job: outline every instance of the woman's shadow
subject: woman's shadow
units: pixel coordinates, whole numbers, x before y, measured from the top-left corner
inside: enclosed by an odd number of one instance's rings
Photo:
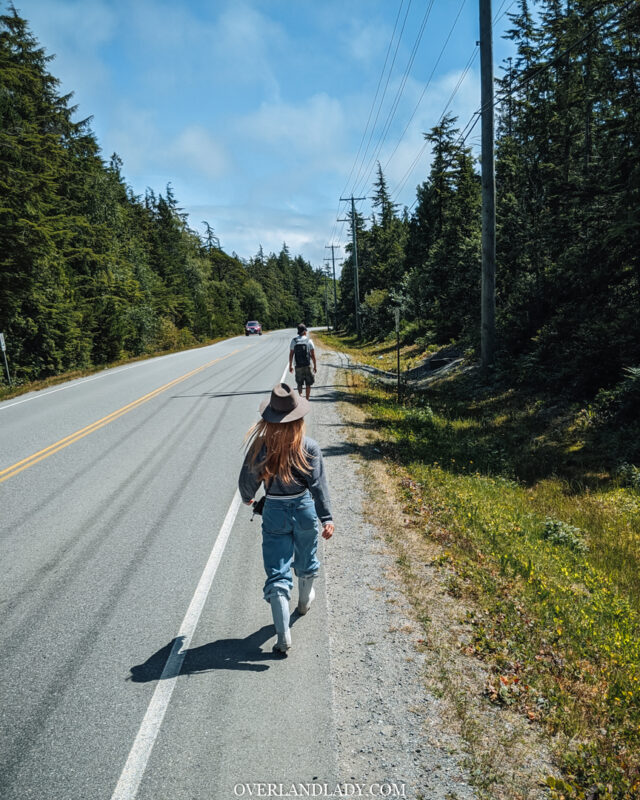
[[[177,675],[190,675],[218,669],[252,671],[258,672],[268,670],[269,666],[263,662],[273,660],[281,660],[283,656],[277,651],[262,651],[261,646],[276,634],[273,625],[266,625],[244,639],[220,639],[204,645],[187,650],[178,671]],[[176,673],[165,669],[170,655],[176,644],[180,644],[184,637],[176,637],[141,664],[132,667],[129,679],[134,682],[146,682],[175,677]]]

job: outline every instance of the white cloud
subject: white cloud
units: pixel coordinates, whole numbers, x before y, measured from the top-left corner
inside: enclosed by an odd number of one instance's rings
[[[296,213],[284,208],[275,208],[264,205],[246,205],[240,206],[199,204],[185,208],[197,229],[201,219],[208,219],[219,237],[224,250],[228,252],[235,251],[242,257],[247,258],[255,254],[261,244],[266,253],[273,252],[278,253],[285,241],[292,255],[301,255],[315,267],[323,265],[327,232],[331,226],[333,209],[321,214]]]
[[[155,119],[154,113],[150,110],[133,107],[128,103],[122,103],[116,110],[111,121],[111,129],[108,133],[110,148],[116,151],[123,160],[125,175],[138,174],[148,169],[159,147],[160,135]]]
[[[22,0],[35,34],[50,52],[60,53],[50,69],[64,79],[63,91],[76,90],[82,116],[95,113],[95,127],[106,156],[116,149],[124,161],[124,174],[137,192],[149,185],[160,192],[172,181],[180,204],[192,213],[192,225],[207,217],[226,247],[246,256],[256,252],[259,242],[268,250],[278,251],[283,242],[319,265],[334,225],[338,196],[347,181],[368,114],[395,18],[381,3],[356,3],[359,19],[335,27],[334,4],[314,4],[313,13],[303,6],[266,3],[262,0],[217,0],[207,3],[164,0]],[[422,134],[436,123],[460,75],[457,69],[435,79],[391,160],[391,154],[425,84],[410,76],[390,131],[379,155],[390,189],[395,190],[425,141]],[[457,94],[453,107],[463,126],[479,104],[478,76],[471,73]],[[407,58],[402,45],[367,159],[371,159]],[[427,176],[430,152],[427,148],[396,200],[412,205],[416,184]],[[374,175],[361,177],[356,194],[370,194]]]
[[[201,125],[188,125],[172,138],[167,138],[158,125],[154,112],[122,104],[117,111],[108,138],[111,145],[124,161],[124,175],[156,175],[162,187],[167,182],[195,173],[210,179],[217,179],[228,170],[230,159],[224,146]]]
[[[229,161],[226,151],[220,143],[209,134],[202,126],[193,125],[185,128],[169,146],[166,151],[170,161],[181,162],[196,171],[200,172],[210,178],[218,178],[226,171]]]
[[[375,63],[378,73],[384,61],[383,56],[389,46],[390,30],[373,22],[363,25],[360,21],[351,23],[348,32],[343,34],[343,40],[346,48],[352,57],[368,66]]]
[[[237,2],[228,6],[219,19],[217,34],[219,38],[216,47],[219,51],[220,60],[231,64],[235,79],[245,82],[252,82],[258,80],[269,87],[273,96],[279,96],[279,87],[272,68],[272,55],[276,56],[290,45],[281,27],[245,3]]]
[[[36,38],[46,42],[47,48],[55,50],[56,46],[63,46],[68,51],[90,53],[113,37],[117,26],[117,17],[111,5],[101,0],[57,0],[54,5],[50,0],[29,0],[23,7],[18,2],[19,12],[23,13],[33,27]]]
[[[307,167],[329,169],[344,168],[348,122],[340,101],[321,92],[310,97],[298,105],[283,102],[263,103],[257,111],[237,121],[237,131],[260,143],[266,143],[274,150],[279,152],[286,161],[293,155],[303,156]]]
[[[127,23],[130,33],[137,41],[148,62],[145,78],[149,87],[164,91],[168,88],[176,89],[191,83],[228,88],[234,86],[259,88],[270,96],[278,97],[279,88],[272,64],[277,61],[280,51],[290,46],[283,29],[245,2],[227,2],[216,19],[213,15],[223,3],[210,3],[205,11],[197,12],[186,4],[177,4],[163,0],[136,0],[132,5]]]

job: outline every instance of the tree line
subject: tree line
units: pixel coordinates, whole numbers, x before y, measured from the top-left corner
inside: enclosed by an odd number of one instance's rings
[[[292,326],[302,320],[312,325],[324,318],[324,276],[300,256],[292,256],[285,243],[279,254],[265,255],[262,250],[246,262],[223,251],[212,227],[206,222],[204,236],[192,229],[169,184],[159,195],[149,188],[142,197],[133,193],[122,174],[122,160],[115,154],[105,163],[88,119],[75,122],[71,95],[61,95],[58,81],[47,68],[51,59],[30,32],[27,22],[12,8],[0,18],[0,328],[7,340],[13,373],[22,382],[152,352],[187,347],[219,336],[241,333],[246,319],[257,319],[267,328]]]
[[[636,3],[595,0],[540,0],[533,11],[528,0],[519,0],[507,35],[516,45],[516,57],[506,62],[498,82],[496,157],[497,217],[497,321],[500,365],[520,380],[588,395],[621,379],[626,368],[640,364],[640,216],[640,53],[640,6]],[[425,135],[433,150],[429,175],[418,187],[414,211],[398,211],[379,165],[374,190],[373,213],[368,220],[357,212],[349,218],[357,232],[362,333],[368,337],[384,335],[392,330],[394,308],[400,307],[407,336],[442,345],[455,341],[466,348],[479,346],[481,243],[481,188],[476,162],[455,117],[446,116]],[[341,281],[340,317],[345,328],[355,329],[352,252],[349,244]]]

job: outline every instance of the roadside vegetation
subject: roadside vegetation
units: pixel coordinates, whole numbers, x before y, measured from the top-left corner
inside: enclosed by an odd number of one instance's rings
[[[491,666],[491,677],[484,689],[487,704],[516,709],[551,735],[562,778],[548,778],[552,798],[626,800],[640,796],[640,472],[637,468],[640,420],[633,410],[640,399],[639,375],[630,373],[616,395],[603,391],[589,404],[516,390],[498,377],[488,386],[475,368],[441,379],[422,391],[406,389],[401,405],[393,392],[351,372],[351,401],[360,405],[377,437],[376,448],[387,462],[409,519],[429,541],[441,544],[440,565],[449,572],[448,593],[465,601],[473,634],[466,650]],[[391,342],[360,344],[347,337],[323,335],[323,342],[372,365],[385,355]],[[405,348],[405,363],[417,358],[416,348]]]
[[[8,399],[34,391],[40,391],[56,385],[88,376],[107,369],[111,369],[128,364],[191,349],[208,346],[222,340],[225,337],[219,337],[188,347],[170,346],[163,350],[152,351],[143,355],[125,357],[109,363],[96,365],[54,375],[40,380],[28,381],[23,379],[10,385],[0,383],[0,401]]]

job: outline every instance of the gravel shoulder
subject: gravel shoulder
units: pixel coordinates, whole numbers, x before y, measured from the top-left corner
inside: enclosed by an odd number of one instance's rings
[[[346,387],[338,356],[324,351],[321,357],[321,367],[313,394],[313,418],[309,429],[321,444],[325,457],[337,534],[324,547],[323,561],[325,572],[340,780],[367,783],[385,782],[406,785],[406,797],[429,800],[465,800],[476,796],[463,765],[466,747],[460,735],[446,728],[443,700],[425,690],[424,675],[429,653],[420,646],[422,635],[393,567],[394,556],[378,526],[362,512],[368,507],[367,476],[356,455],[359,446],[346,440],[340,408]]]
[[[549,746],[533,725],[506,709],[496,709],[483,696],[490,674],[487,666],[463,652],[471,634],[464,622],[467,608],[447,591],[448,572],[441,562],[442,548],[409,525],[394,487],[398,485],[376,447],[376,432],[370,429],[362,411],[351,401],[349,372],[343,355],[325,349],[321,355],[310,430],[323,447],[337,532],[324,547],[323,560],[325,573],[339,771],[342,781],[404,783],[407,797],[417,800],[466,800],[471,797],[504,800],[535,800],[549,796],[543,784],[546,776],[554,773]]]

